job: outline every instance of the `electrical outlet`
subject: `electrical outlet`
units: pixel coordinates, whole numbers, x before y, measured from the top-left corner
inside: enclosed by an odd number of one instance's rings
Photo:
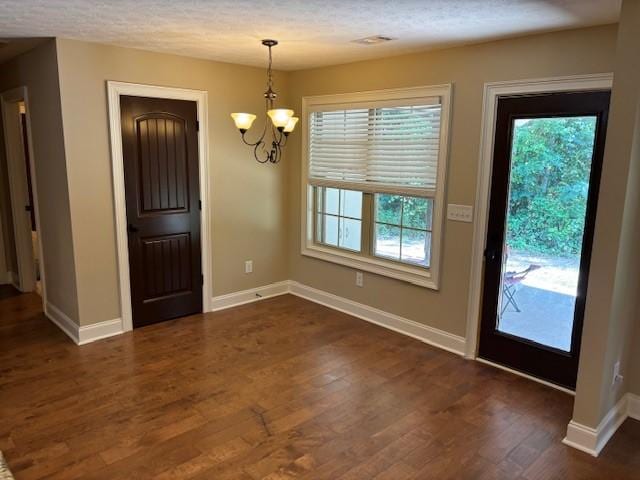
[[[447,213],[447,218],[450,220],[471,223],[473,220],[473,207],[471,206],[452,204],[448,204]]]
[[[617,361],[614,365],[613,369],[612,386],[614,386],[619,383],[623,381],[623,377],[621,374],[621,368],[620,361]]]
[[[363,287],[363,273],[361,272],[356,272],[356,286],[361,287]]]
[[[248,274],[253,272],[253,262],[252,260],[248,260],[246,261],[245,262],[245,273]]]

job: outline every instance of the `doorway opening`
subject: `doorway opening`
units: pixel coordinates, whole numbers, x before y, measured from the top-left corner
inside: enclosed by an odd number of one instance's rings
[[[21,87],[0,94],[4,148],[4,162],[0,167],[2,171],[2,214],[0,218],[2,225],[2,248],[6,270],[5,281],[21,292],[35,292],[44,299],[44,273],[42,269],[42,247],[40,235],[37,202],[37,194],[31,132],[29,101],[26,87]]]

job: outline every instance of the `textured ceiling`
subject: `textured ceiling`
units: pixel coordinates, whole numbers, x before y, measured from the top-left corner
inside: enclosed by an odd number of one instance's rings
[[[258,42],[263,38],[277,38],[281,43],[274,51],[274,68],[292,70],[394,55],[413,51],[475,42],[529,33],[611,23],[618,20],[621,0],[287,0],[122,0],[100,1],[76,0],[0,0],[0,37],[63,37],[251,65],[264,65],[266,51]],[[352,40],[378,34],[393,37],[398,40],[372,46],[353,44]]]

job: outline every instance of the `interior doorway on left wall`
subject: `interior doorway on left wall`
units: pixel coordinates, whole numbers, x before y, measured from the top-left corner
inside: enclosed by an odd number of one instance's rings
[[[0,159],[0,190],[2,202],[0,220],[2,231],[1,240],[2,254],[6,272],[0,272],[1,282],[11,284],[20,292],[35,292],[43,298],[44,280],[42,273],[42,252],[37,211],[37,198],[28,100],[26,87],[20,87],[0,94],[4,151]]]

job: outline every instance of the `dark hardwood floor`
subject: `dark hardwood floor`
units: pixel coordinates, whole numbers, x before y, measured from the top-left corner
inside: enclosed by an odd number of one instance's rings
[[[0,300],[0,447],[18,480],[23,479],[269,479],[484,479],[596,479],[619,480],[640,478],[640,422],[626,421],[598,460],[560,444],[571,415],[572,398],[560,392],[440,350],[357,319],[289,295],[224,311],[162,323],[78,348],[41,314],[38,296],[22,295]]]
[[[15,296],[19,295],[22,293],[21,292],[11,285],[0,285],[0,300],[1,300]]]

